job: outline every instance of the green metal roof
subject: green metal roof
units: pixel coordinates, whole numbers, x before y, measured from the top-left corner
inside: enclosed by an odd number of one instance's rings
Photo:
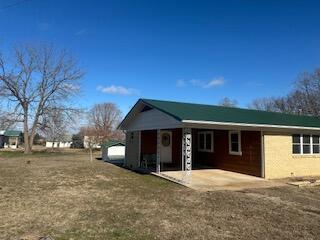
[[[4,132],[4,136],[9,137],[19,137],[21,133],[21,131],[11,130],[7,130]]]
[[[106,142],[105,142],[102,144],[100,145],[103,147],[110,148],[108,147],[117,146],[125,146],[125,143],[123,141],[111,140]]]
[[[273,125],[294,127],[315,128],[320,128],[320,118],[314,117],[288,114],[255,110],[238,108],[209,105],[177,102],[146,99],[139,99],[144,103],[169,115],[180,121],[186,120],[199,121],[221,122],[226,123],[248,124],[265,125]]]

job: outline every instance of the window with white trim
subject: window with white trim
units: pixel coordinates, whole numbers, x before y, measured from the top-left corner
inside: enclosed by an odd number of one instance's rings
[[[200,131],[202,132],[198,132],[198,149],[199,151],[208,152],[213,152],[213,132],[211,131]]]
[[[320,154],[320,136],[318,135],[313,135],[312,138],[313,146],[312,144],[313,154]]]
[[[295,134],[292,136],[293,148],[293,154],[301,154],[301,135],[299,134]]]
[[[240,155],[242,155],[241,148],[241,132],[239,131],[229,131],[229,154]]]
[[[320,154],[320,137],[319,135],[303,134],[296,134],[292,135],[292,146],[293,146],[292,150],[293,154]]]
[[[302,135],[303,145],[303,153],[306,154],[311,154],[311,135]]]

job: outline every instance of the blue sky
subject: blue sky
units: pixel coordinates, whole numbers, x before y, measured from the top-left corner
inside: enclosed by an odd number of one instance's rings
[[[15,43],[28,42],[50,42],[61,48],[67,48],[79,59],[80,65],[84,67],[86,74],[82,82],[83,93],[78,103],[88,107],[95,103],[104,102],[115,102],[125,114],[138,98],[150,98],[215,104],[225,96],[237,100],[240,106],[246,107],[254,98],[284,95],[292,88],[292,83],[300,72],[312,70],[320,65],[320,3],[316,1],[244,1],[211,1],[137,0],[125,1],[121,0],[109,1],[84,0],[79,1],[39,0],[20,1],[16,0],[0,0],[0,47],[6,50]],[[13,7],[5,7],[16,3]]]

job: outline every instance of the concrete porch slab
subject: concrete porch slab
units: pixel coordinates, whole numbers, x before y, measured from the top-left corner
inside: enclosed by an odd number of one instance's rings
[[[229,190],[241,190],[251,188],[267,188],[271,187],[284,186],[285,184],[278,181],[268,180],[261,178],[238,173],[216,169],[205,169],[201,170],[192,170],[191,176],[186,176],[185,172],[179,171],[165,171],[155,175],[162,177],[166,179],[196,190],[201,191]]]

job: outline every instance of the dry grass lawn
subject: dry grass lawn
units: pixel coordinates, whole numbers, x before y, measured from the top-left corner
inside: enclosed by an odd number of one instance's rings
[[[91,163],[85,153],[52,154],[40,153],[25,157],[21,154],[0,152],[0,239],[37,239],[41,236],[49,236],[53,239],[71,239],[75,240],[90,239],[247,239],[319,239],[320,233],[320,188],[298,188],[289,186],[280,188],[248,190],[239,192],[223,191],[200,193],[150,175],[142,175],[96,160]]]

